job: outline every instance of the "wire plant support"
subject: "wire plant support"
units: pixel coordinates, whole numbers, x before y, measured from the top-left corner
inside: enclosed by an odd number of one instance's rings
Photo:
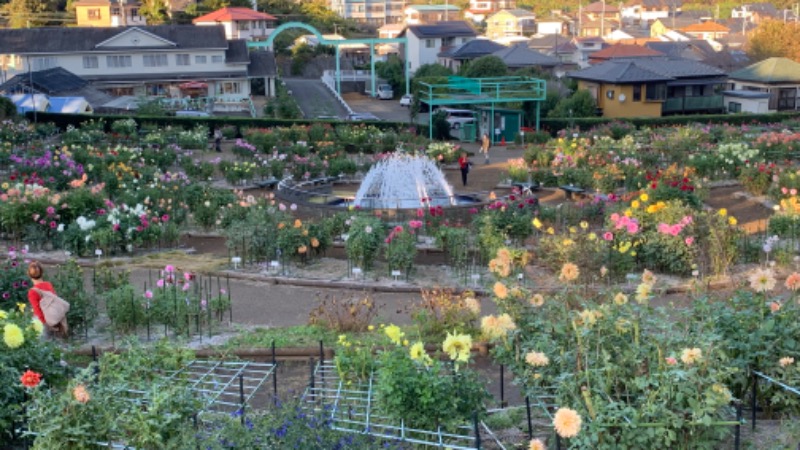
[[[446,448],[457,450],[474,450],[482,448],[482,432],[486,433],[498,448],[506,449],[485,424],[473,418],[472,423],[466,422],[453,430],[448,430],[438,427],[434,430],[417,429],[406,426],[404,422],[394,423],[392,419],[383,416],[376,410],[374,393],[375,375],[371,375],[368,380],[360,382],[343,380],[339,378],[335,364],[331,361],[321,361],[312,370],[310,383],[302,398],[302,402],[306,407],[315,411],[322,411],[331,421],[333,429],[346,432],[366,434],[380,438],[395,440],[427,447]]]

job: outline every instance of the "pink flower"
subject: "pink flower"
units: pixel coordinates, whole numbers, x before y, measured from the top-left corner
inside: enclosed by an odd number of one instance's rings
[[[188,283],[184,283],[182,287],[182,291],[187,291],[189,290],[191,285]]]
[[[669,234],[671,229],[670,225],[669,225],[665,223],[659,223],[657,227],[658,232],[665,234]]]
[[[618,220],[619,222],[620,217],[618,213],[614,213],[610,215],[610,220],[616,223]]]
[[[167,265],[164,270],[165,270],[166,273],[174,273],[175,271],[175,267],[172,265]]]
[[[151,299],[153,298],[153,294],[152,291],[148,290],[147,290],[144,295],[146,299]]]
[[[790,191],[790,195],[794,196],[797,195],[797,189],[793,188]]]
[[[189,272],[184,272],[183,277],[184,275],[184,280],[188,282],[189,281],[191,281],[193,277],[191,273]]]
[[[386,245],[387,244],[390,244],[391,242],[391,238],[387,237],[385,240]]]
[[[399,225],[397,225],[394,229],[395,234],[396,233],[399,233],[403,231],[403,227]]]
[[[55,229],[57,226],[56,222],[55,221],[51,221],[49,225],[49,226],[51,229]]]
[[[284,211],[286,210],[286,206],[282,203],[279,204],[279,209],[280,211]]]
[[[419,218],[425,217],[424,216],[424,210],[422,208],[418,208],[416,212],[416,216]]]
[[[55,208],[52,206],[48,206],[46,210],[48,216],[51,216],[55,214]]]
[[[685,238],[684,241],[687,246],[691,246],[693,244],[694,240],[694,238],[690,236]]]
[[[788,192],[788,189],[786,187],[782,187],[781,190],[781,191],[785,196]]]
[[[160,288],[164,287],[164,279],[158,279],[156,283],[158,285],[156,286]]]
[[[141,232],[143,231],[143,227],[141,226],[137,226],[136,229],[137,232]]]
[[[771,302],[769,306],[772,313],[774,313],[778,312],[781,308],[781,304],[778,302]]]
[[[665,360],[667,364],[668,365],[672,366],[677,364],[677,362],[676,358],[672,357],[666,357]]]
[[[638,230],[639,228],[638,223],[634,222],[631,222],[627,224],[627,232],[631,234],[635,234]]]
[[[676,237],[681,232],[683,227],[679,224],[676,224],[671,226],[670,225],[669,234]]]
[[[607,241],[609,241],[613,240],[614,237],[612,233],[610,232],[605,232],[603,235],[603,239]]]
[[[119,231],[120,229],[120,225],[118,224],[114,224],[112,228],[115,231]]]
[[[162,214],[161,220],[162,222],[166,222],[169,221],[170,217],[168,214],[164,214],[163,216]]]

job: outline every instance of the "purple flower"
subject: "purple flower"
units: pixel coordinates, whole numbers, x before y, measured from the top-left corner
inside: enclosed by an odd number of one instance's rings
[[[4,299],[9,299],[11,296],[9,292],[3,292],[2,297]]]

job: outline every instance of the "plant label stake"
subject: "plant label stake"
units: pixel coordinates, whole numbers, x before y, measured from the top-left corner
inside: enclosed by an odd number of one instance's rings
[[[269,266],[270,264],[270,271],[273,271],[277,272],[280,266],[280,265],[279,261],[275,260],[271,260]]]
[[[95,255],[99,258],[98,259],[102,257],[103,251],[100,249],[96,249],[95,251]]]
[[[394,279],[394,281],[398,281],[398,279],[401,274],[402,273],[398,270],[393,270],[392,269],[391,274]]]
[[[477,286],[480,279],[480,274],[475,273],[470,276],[471,280],[472,280],[473,286]]]
[[[358,278],[358,276],[362,274],[362,269],[358,267],[354,267],[353,269],[352,267],[352,273],[354,278]]]
[[[238,270],[238,265],[241,263],[242,259],[241,257],[235,256],[231,258],[231,261],[234,267],[234,270]]]

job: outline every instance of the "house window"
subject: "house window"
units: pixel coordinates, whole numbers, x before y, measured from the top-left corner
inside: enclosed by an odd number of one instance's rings
[[[425,47],[428,48],[434,48],[435,44],[435,41],[432,39],[426,39],[425,42]]]
[[[44,70],[52,68],[58,66],[58,62],[57,58],[53,57],[36,57],[38,58],[33,58],[32,62],[32,66],[34,71]]]
[[[89,20],[101,20],[101,10],[98,8],[87,9],[87,16]]]
[[[86,69],[97,69],[99,66],[98,57],[96,56],[84,56],[83,59],[83,68]]]
[[[119,16],[120,14],[120,9],[119,7],[115,7],[111,9],[111,15],[114,16]]]
[[[189,66],[190,64],[190,55],[188,54],[177,54],[176,56],[175,54],[176,60],[176,65],[179,66]]]
[[[237,26],[240,31],[248,31],[250,27],[249,24],[250,23],[246,21],[242,21],[237,23]]]
[[[106,64],[108,68],[117,68],[132,67],[132,57],[124,55],[112,55],[106,57]]]
[[[796,88],[785,88],[779,90],[778,95],[778,111],[789,110],[796,110]]]
[[[145,67],[161,67],[168,66],[167,55],[163,54],[158,54],[154,55],[143,55],[143,63]]]
[[[212,63],[223,63],[224,61],[224,60],[223,56],[212,56]]]
[[[204,55],[196,55],[195,58],[195,64],[206,64],[207,60],[207,57]]]
[[[139,16],[139,12],[138,8],[132,8],[130,11],[130,16],[133,17]]]
[[[740,113],[741,111],[741,107],[742,107],[741,103],[735,102],[729,102],[728,107],[728,112],[731,113]]]
[[[218,84],[218,92],[220,95],[227,94],[241,94],[241,84],[238,82],[223,82]]]
[[[645,87],[646,100],[651,101],[666,100],[666,84],[647,83]]]
[[[638,84],[637,84],[633,86],[633,88],[632,101],[637,102],[641,102],[641,95],[642,91],[641,90],[642,86]]]

